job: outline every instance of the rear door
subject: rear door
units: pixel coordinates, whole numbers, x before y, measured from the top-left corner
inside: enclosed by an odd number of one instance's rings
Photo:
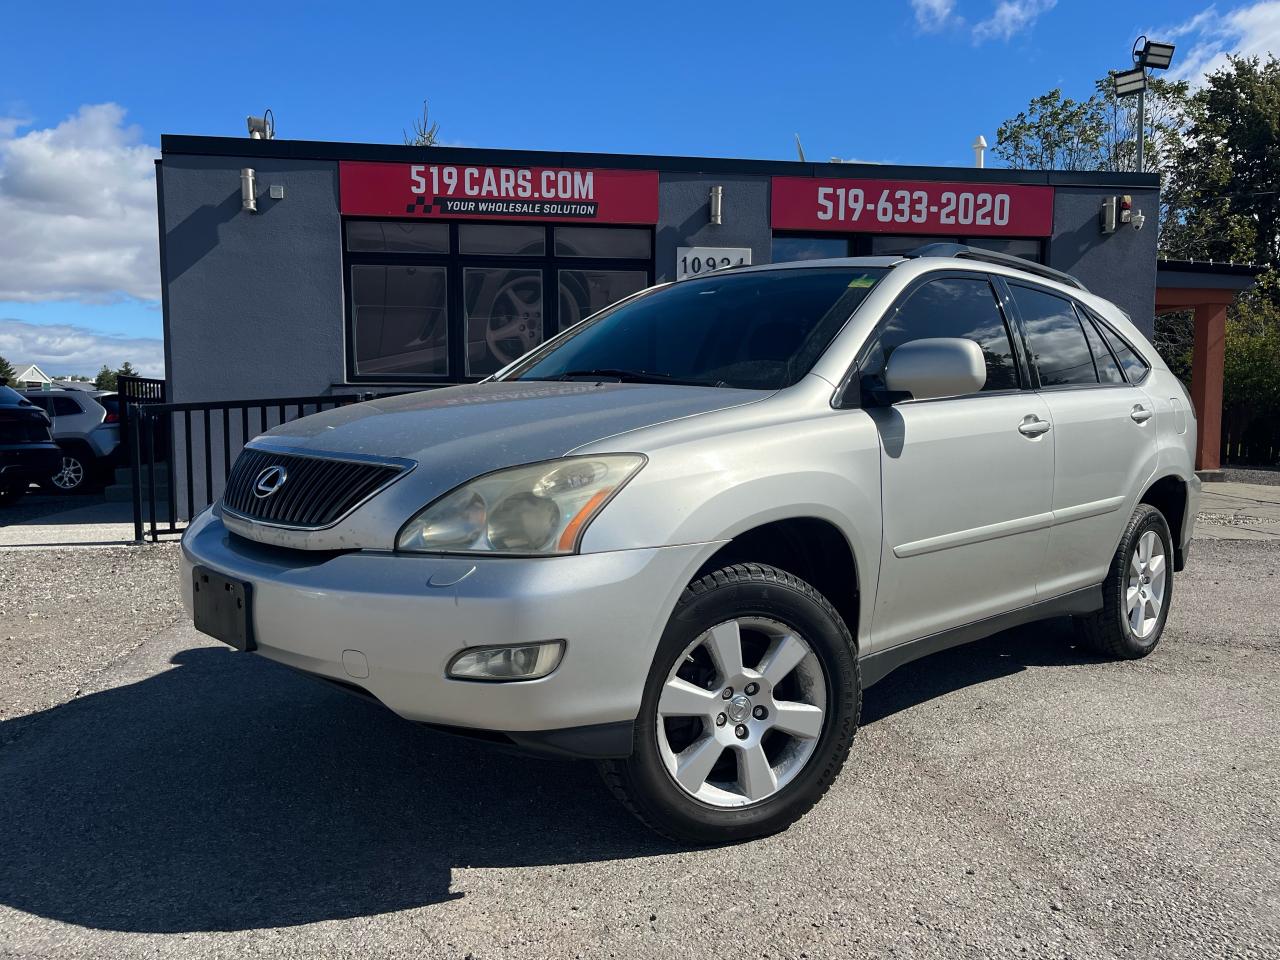
[[[877,426],[881,442],[883,535],[881,565],[872,624],[872,648],[880,650],[1034,603],[1037,573],[1046,551],[1053,472],[1053,442],[1047,430],[1048,406],[1033,390],[992,285],[983,274],[949,273],[929,276],[893,307],[862,353],[859,368],[867,412]],[[905,402],[883,394],[883,370],[893,350],[905,342],[931,337],[963,337],[979,343],[986,359],[987,381],[982,391],[971,396]]]
[[[1042,600],[1101,583],[1137,498],[1156,467],[1157,447],[1152,402],[1139,387],[1128,382],[1120,364],[1086,310],[1068,297],[1028,283],[1009,281],[1008,287],[1021,324],[1038,391],[1050,410],[1055,461],[1052,501],[1053,524],[1049,532],[1048,549],[1037,587],[1037,599]]]

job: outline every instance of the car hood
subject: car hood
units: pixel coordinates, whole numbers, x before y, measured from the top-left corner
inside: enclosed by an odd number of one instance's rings
[[[298,450],[414,459],[428,472],[446,463],[475,476],[493,469],[562,456],[576,448],[624,432],[755,401],[769,395],[760,391],[688,386],[584,382],[509,381],[458,386],[391,397],[343,406],[276,427],[266,434],[261,444]]]

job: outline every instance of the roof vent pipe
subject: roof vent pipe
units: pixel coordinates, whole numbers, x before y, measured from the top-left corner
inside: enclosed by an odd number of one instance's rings
[[[974,163],[977,168],[984,168],[985,164],[985,151],[988,145],[984,136],[980,134],[975,140],[971,146],[974,152]]]

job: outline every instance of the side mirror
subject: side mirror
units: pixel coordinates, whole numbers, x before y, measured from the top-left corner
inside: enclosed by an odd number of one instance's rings
[[[916,400],[968,395],[979,392],[986,383],[986,363],[980,346],[974,341],[961,338],[932,338],[910,341],[896,348],[890,356],[885,373],[885,385],[889,391],[907,393]]]

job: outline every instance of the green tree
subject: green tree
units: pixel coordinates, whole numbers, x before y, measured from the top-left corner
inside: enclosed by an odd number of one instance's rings
[[[117,389],[117,373],[104,364],[101,368],[94,380],[95,388],[99,390],[114,391]]]
[[[1116,98],[1111,75],[1095,81],[1093,95],[1082,101],[1063,96],[1059,87],[1033,99],[1026,109],[999,126],[994,154],[1013,169],[1043,169],[1133,171],[1137,166],[1137,102],[1135,96]],[[1144,163],[1147,170],[1164,169],[1185,125],[1189,84],[1152,78],[1146,98],[1146,137]]]
[[[1256,263],[1280,263],[1280,62],[1273,54],[1265,59],[1231,57],[1226,65],[1207,77],[1205,86],[1189,99],[1189,123],[1171,168],[1166,189],[1171,213],[1162,230],[1162,253],[1179,259],[1250,260]]]
[[[132,366],[130,362],[126,360],[120,368],[115,372],[117,376],[128,376],[135,377],[139,375],[138,371]]]
[[[12,385],[16,372],[10,363],[4,357],[0,356],[0,385]]]

